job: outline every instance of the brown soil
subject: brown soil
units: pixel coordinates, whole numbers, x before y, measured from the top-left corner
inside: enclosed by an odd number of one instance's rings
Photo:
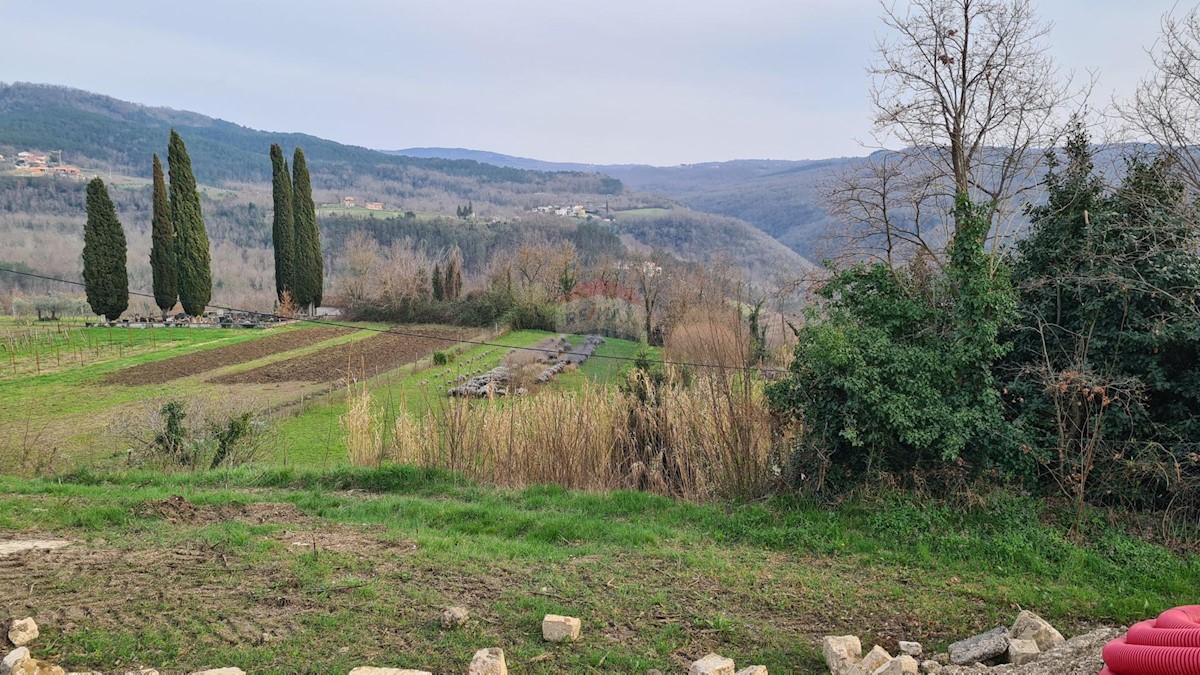
[[[313,353],[280,361],[249,370],[212,378],[210,382],[221,384],[255,384],[302,381],[307,382],[334,382],[349,378],[364,379],[384,373],[406,364],[414,362],[436,350],[451,347],[458,341],[470,337],[474,331],[463,329],[421,327],[410,331],[422,337],[382,333],[373,337],[332,346]]]
[[[231,645],[254,645],[282,638],[304,629],[305,618],[326,612],[328,595],[354,589],[355,583],[316,588],[305,587],[295,575],[294,556],[334,553],[350,559],[377,563],[378,573],[395,573],[417,546],[411,542],[377,537],[382,528],[357,527],[330,522],[304,514],[293,505],[274,503],[214,506],[193,504],[180,496],[143,504],[137,511],[156,513],[171,522],[194,527],[230,520],[256,525],[283,524],[287,527],[268,536],[292,554],[251,562],[217,542],[191,541],[176,546],[143,548],[115,547],[105,542],[77,543],[52,550],[41,548],[19,551],[0,558],[0,588],[6,589],[5,606],[10,613],[37,615],[39,623],[69,635],[80,623],[91,629],[136,629],[149,631],[198,620],[217,625],[216,636]]]
[[[110,374],[103,382],[107,384],[140,385],[161,384],[176,379],[203,373],[223,367],[244,363],[280,353],[312,345],[350,333],[353,329],[323,326],[284,332],[245,342],[192,353],[164,360],[132,366]]]
[[[267,503],[212,505],[197,505],[190,502],[183,497],[177,495],[162,500],[144,502],[138,510],[141,515],[155,515],[170,522],[193,525],[201,525],[225,522],[238,522],[248,524],[294,524],[311,522],[311,518],[289,503]]]

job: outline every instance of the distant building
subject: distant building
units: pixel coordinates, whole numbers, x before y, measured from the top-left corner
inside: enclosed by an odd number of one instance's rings
[[[344,207],[354,208],[355,204],[355,198],[350,196],[345,196],[342,201]]]
[[[48,156],[42,155],[38,155],[25,151],[21,151],[17,156],[15,164],[20,167],[45,167],[49,160]]]
[[[383,204],[380,202],[367,202],[364,207],[369,210],[379,211],[383,210]]]

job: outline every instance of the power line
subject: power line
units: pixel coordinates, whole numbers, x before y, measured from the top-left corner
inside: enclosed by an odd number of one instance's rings
[[[467,344],[475,346],[493,347],[547,354],[559,354],[558,350],[542,349],[535,347],[521,347],[486,341],[451,338],[389,328],[376,328],[326,320],[303,317],[289,317],[273,313],[225,306],[209,303],[207,307],[226,311],[250,314],[287,321],[295,321],[362,331],[439,341],[450,344]],[[762,374],[786,374],[788,370],[775,368],[718,365],[679,361],[670,361],[663,359],[662,364],[694,368],[704,368],[728,371],[755,372]],[[77,286],[85,286],[83,282],[69,280],[33,273],[0,267],[0,271],[22,276]],[[590,358],[603,359],[625,362],[638,362],[638,358],[615,355],[592,354]],[[129,295],[146,298],[155,299],[153,294],[129,290]]]

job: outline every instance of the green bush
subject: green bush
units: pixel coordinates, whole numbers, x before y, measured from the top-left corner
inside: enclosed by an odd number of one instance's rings
[[[1012,292],[1004,269],[994,273],[982,243],[988,220],[964,197],[960,197],[955,214],[958,232],[944,274],[935,273],[917,261],[902,270],[880,264],[859,266],[840,272],[818,292],[827,311],[800,328],[791,377],[770,385],[769,394],[776,411],[802,419],[808,432],[794,465],[804,474],[826,480],[858,481],[873,473],[942,469],[965,463],[978,468],[1019,464],[1019,453],[1008,439],[991,367],[1004,350],[996,335],[1012,313]]]
[[[530,302],[521,302],[512,306],[504,316],[505,323],[515,330],[533,330],[554,331],[556,327],[557,309],[555,305],[550,303]]]
[[[448,364],[453,358],[452,354],[442,351],[435,351],[432,356],[433,365],[438,366],[443,366]]]

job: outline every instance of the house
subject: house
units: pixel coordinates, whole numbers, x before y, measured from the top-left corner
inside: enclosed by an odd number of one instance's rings
[[[347,197],[343,197],[342,203],[344,207],[351,208],[355,207],[355,198],[350,196],[345,196]]]
[[[366,209],[375,211],[379,211],[383,210],[383,204],[380,202],[368,202],[364,205]]]
[[[17,154],[17,158],[15,163],[17,166],[38,167],[44,167],[48,162],[48,156],[42,155],[38,155],[25,151],[23,151]]]

